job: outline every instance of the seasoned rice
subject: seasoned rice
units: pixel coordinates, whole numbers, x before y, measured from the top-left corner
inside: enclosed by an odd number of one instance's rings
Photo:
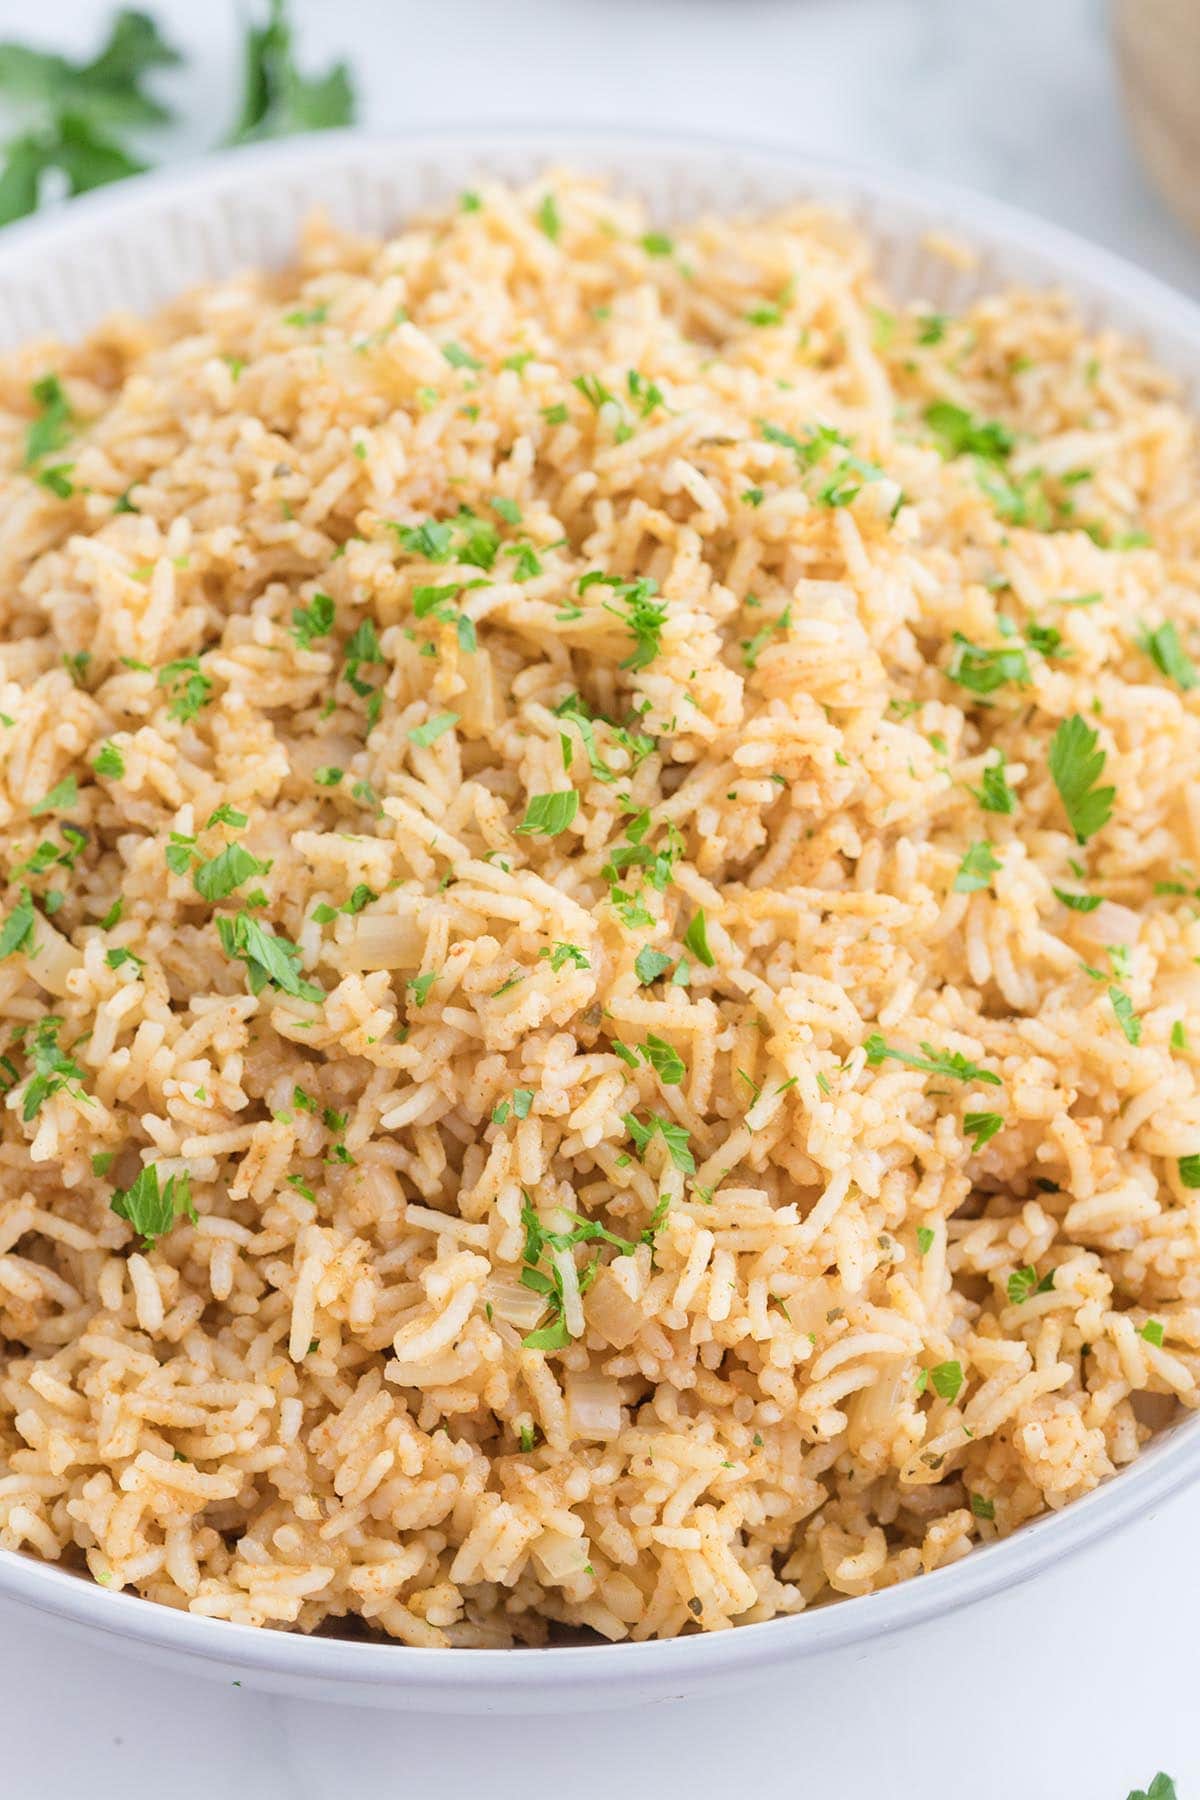
[[[149,321],[113,319],[82,346],[34,345],[0,368],[0,836],[4,857],[0,1178],[0,1541],[194,1614],[306,1631],[350,1621],[416,1646],[541,1643],[557,1622],[621,1640],[762,1620],[940,1567],[1110,1478],[1196,1390],[1200,1361],[1200,701],[1188,650],[1200,625],[1200,471],[1195,423],[1135,345],[1086,333],[1061,295],[1003,293],[950,320],[888,301],[853,230],[810,209],[660,233],[624,198],[559,176],[520,193],[496,186],[380,245],[311,228],[297,271],[226,280]]]

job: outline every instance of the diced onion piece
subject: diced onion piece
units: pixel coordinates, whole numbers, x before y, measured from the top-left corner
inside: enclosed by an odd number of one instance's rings
[[[586,1309],[588,1326],[614,1348],[623,1349],[633,1342],[645,1322],[640,1308],[628,1295],[620,1282],[609,1268],[602,1268],[588,1296]]]
[[[322,736],[298,734],[288,742],[288,760],[294,772],[310,779],[319,768],[347,768],[362,751],[362,743],[348,737]]]
[[[543,1579],[551,1583],[557,1583],[586,1572],[590,1551],[588,1539],[584,1536],[572,1537],[553,1530],[545,1530],[531,1547],[531,1555]]]
[[[567,1405],[569,1426],[574,1437],[587,1439],[604,1440],[616,1437],[622,1428],[619,1386],[613,1378],[597,1374],[568,1372],[564,1380],[564,1389]]]
[[[1078,935],[1096,944],[1130,946],[1137,942],[1141,922],[1139,915],[1128,907],[1105,899],[1090,913],[1074,915]]]
[[[424,940],[411,918],[389,914],[362,913],[353,919],[352,926],[344,944],[339,946],[344,961],[347,965],[363,970],[418,969]]]
[[[82,954],[51,924],[40,913],[36,915],[32,939],[33,948],[27,951],[28,971],[42,988],[57,997],[66,997],[68,993],[67,978],[83,964]]]
[[[485,1285],[484,1300],[492,1306],[493,1316],[525,1333],[536,1328],[546,1310],[546,1297],[516,1282],[493,1276]]]

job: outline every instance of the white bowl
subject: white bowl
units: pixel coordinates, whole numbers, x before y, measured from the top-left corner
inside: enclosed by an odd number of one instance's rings
[[[1109,253],[992,201],[926,181],[849,168],[754,145],[642,133],[494,130],[378,139],[343,132],[246,150],[102,191],[0,234],[0,346],[49,333],[76,337],[114,307],[147,311],[190,285],[223,277],[241,266],[286,263],[301,221],[318,204],[353,229],[379,234],[489,175],[523,182],[550,163],[595,171],[642,195],[664,222],[704,210],[737,211],[810,197],[835,204],[857,220],[875,242],[880,270],[893,292],[953,311],[976,293],[1015,281],[1064,286],[1076,297],[1087,323],[1106,323],[1142,337],[1200,407],[1200,309]],[[30,1557],[0,1550],[0,1595],[30,1605],[63,1628],[165,1665],[299,1695],[426,1711],[553,1712],[678,1696],[719,1678],[724,1689],[770,1665],[869,1642],[1011,1587],[1145,1513],[1200,1474],[1200,1416],[1164,1431],[1131,1468],[1088,1496],[955,1564],[891,1590],[734,1631],[665,1642],[457,1653],[289,1634],[196,1617],[103,1587]],[[922,242],[931,231],[963,237],[980,252],[973,271],[958,270]]]

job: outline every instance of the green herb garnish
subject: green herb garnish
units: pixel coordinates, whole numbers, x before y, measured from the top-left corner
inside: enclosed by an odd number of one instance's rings
[[[151,1247],[156,1240],[170,1231],[181,1215],[194,1224],[197,1216],[190,1194],[190,1176],[186,1173],[171,1176],[160,1186],[157,1165],[149,1164],[143,1167],[129,1189],[115,1191],[110,1202],[111,1211],[127,1221],[142,1238],[144,1247]]]
[[[1076,713],[1059,725],[1049,751],[1049,769],[1077,841],[1085,843],[1109,821],[1115,796],[1115,787],[1097,787],[1106,762],[1106,752],[1097,749],[1098,734]]]

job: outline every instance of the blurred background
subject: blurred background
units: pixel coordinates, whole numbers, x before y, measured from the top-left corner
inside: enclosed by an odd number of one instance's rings
[[[1110,14],[1122,15],[1126,67],[1159,152],[1175,153],[1174,187],[1185,203],[1192,188],[1188,150],[1200,158],[1200,0],[1038,0],[436,0],[290,0],[300,64],[320,72],[344,57],[353,72],[359,121],[374,129],[491,122],[609,124],[745,135],[950,178],[1037,211],[1123,252],[1193,295],[1200,296],[1200,242],[1180,227],[1141,173],[1118,95]],[[266,14],[268,0],[141,0],[186,61],[155,72],[149,85],[178,112],[177,123],[139,142],[152,158],[202,151],[225,133],[237,110],[245,27]],[[0,37],[38,42],[81,55],[94,51],[116,9],[110,0],[0,0]]]

